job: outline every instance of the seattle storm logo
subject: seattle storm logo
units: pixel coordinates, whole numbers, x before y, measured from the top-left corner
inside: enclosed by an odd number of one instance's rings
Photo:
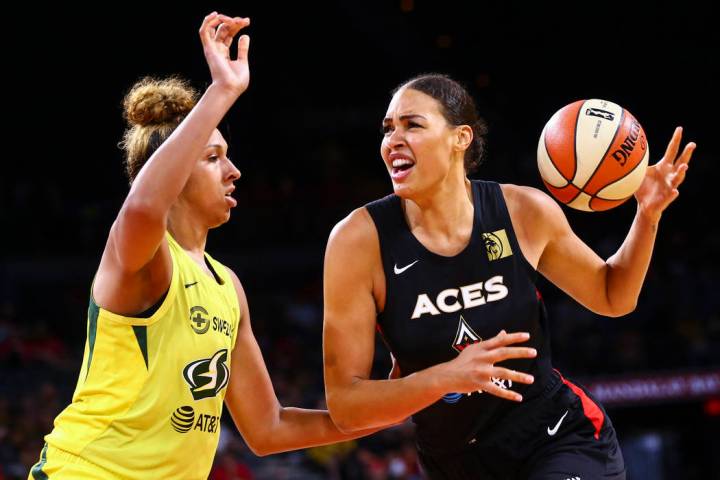
[[[222,349],[214,354],[211,358],[205,359],[197,360],[187,365],[183,370],[183,377],[188,384],[194,400],[199,400],[205,398],[216,396],[227,384],[229,379],[229,369],[226,364],[227,358],[227,349]]]

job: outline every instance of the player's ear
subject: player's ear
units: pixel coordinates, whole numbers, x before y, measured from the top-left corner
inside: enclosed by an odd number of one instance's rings
[[[463,151],[467,150],[470,146],[473,140],[473,131],[471,127],[467,125],[462,125],[455,127],[455,143],[454,147],[459,151]]]

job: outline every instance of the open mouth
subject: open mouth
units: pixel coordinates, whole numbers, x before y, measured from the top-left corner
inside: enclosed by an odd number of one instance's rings
[[[229,207],[234,207],[237,205],[237,201],[232,197],[232,192],[228,192],[225,194],[225,198],[226,202],[231,206]]]
[[[415,164],[412,160],[405,158],[399,158],[392,161],[392,167],[391,174],[394,179],[398,179],[403,178],[408,175]]]

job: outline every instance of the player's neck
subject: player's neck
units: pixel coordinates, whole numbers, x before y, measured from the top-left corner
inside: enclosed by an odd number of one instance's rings
[[[403,207],[408,224],[412,232],[417,235],[450,240],[456,239],[461,242],[471,233],[474,213],[471,184],[464,176],[460,182],[456,181],[451,184],[447,183],[439,188],[434,189],[432,193],[416,201],[412,200],[403,200]]]
[[[202,226],[192,218],[190,216],[171,213],[168,218],[167,230],[175,240],[189,255],[202,259],[204,255],[207,237],[208,229]]]

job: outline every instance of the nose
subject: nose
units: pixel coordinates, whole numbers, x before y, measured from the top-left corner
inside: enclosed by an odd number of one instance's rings
[[[390,135],[386,137],[386,145],[392,149],[404,145],[404,135],[401,128],[394,128],[390,134]]]
[[[229,180],[233,181],[233,182],[237,180],[241,177],[241,173],[240,171],[228,157],[227,160],[227,173],[226,178]]]

